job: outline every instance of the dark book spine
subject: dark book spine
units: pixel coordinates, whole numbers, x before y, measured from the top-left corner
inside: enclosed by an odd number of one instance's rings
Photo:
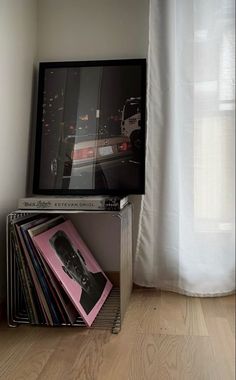
[[[41,295],[44,299],[48,307],[48,315],[49,319],[52,319],[53,325],[60,325],[62,321],[61,322],[62,317],[58,308],[55,300],[51,291],[50,285],[46,278],[45,273],[42,268],[37,250],[34,245],[33,241],[31,239],[29,235],[28,237],[27,231],[22,230],[21,232],[24,240],[25,248],[26,246],[28,256],[31,261],[38,283],[40,287]]]
[[[30,292],[31,292],[30,287],[30,280],[26,270],[24,261],[16,238],[13,226],[11,224],[10,229],[10,237],[13,249],[13,253],[15,257],[17,266],[19,271],[19,276],[21,281],[22,287],[22,291],[25,299],[26,307],[30,323],[34,324],[36,321],[35,316],[33,311],[34,307],[33,308]]]

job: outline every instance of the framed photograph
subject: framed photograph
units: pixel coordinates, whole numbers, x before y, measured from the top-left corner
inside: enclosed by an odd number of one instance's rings
[[[68,195],[115,195],[144,194],[145,162],[145,119],[146,97],[146,59],[141,59],[126,60],[59,62],[40,63],[39,70],[38,101],[33,193],[37,194]]]

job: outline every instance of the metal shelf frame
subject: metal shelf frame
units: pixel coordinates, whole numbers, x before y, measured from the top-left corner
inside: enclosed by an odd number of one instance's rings
[[[111,292],[97,316],[91,328],[102,329],[109,329],[112,333],[116,334],[120,331],[132,290],[132,286],[133,282],[132,277],[132,207],[129,203],[120,211],[106,211],[101,210],[97,211],[71,210],[18,210],[14,211],[7,216],[7,308],[8,325],[11,327],[16,327],[22,324],[30,324],[24,301],[22,286],[19,276],[16,261],[15,252],[10,234],[10,225],[12,221],[24,215],[43,213],[64,214],[68,217],[73,217],[73,222],[82,215],[90,215],[89,217],[96,224],[96,216],[100,215],[98,223],[101,223],[101,218],[105,215],[112,230],[114,222],[119,224],[116,228],[116,234],[119,230],[118,243],[116,249],[118,257],[119,267],[119,286],[114,286]],[[63,326],[82,327],[87,328],[82,318],[78,315],[78,317],[73,325],[60,325]],[[106,245],[107,241],[102,242],[100,237],[100,245],[104,243]],[[97,238],[93,233],[93,239]]]

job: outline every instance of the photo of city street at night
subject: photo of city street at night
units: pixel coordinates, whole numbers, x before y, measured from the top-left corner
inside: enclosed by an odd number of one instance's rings
[[[145,111],[143,87],[144,77],[142,65],[104,65],[98,66],[64,65],[41,64],[39,89],[38,112],[38,130],[36,140],[36,155],[35,176],[36,190],[40,193],[68,194],[73,193],[83,194],[90,193],[105,194],[111,192],[124,193],[128,192],[141,193],[144,175]]]

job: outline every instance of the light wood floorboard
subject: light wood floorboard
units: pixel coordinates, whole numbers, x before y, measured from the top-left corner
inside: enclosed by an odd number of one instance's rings
[[[150,289],[134,289],[121,331],[118,335],[113,335],[108,331],[77,328],[50,328],[26,326],[20,326],[16,328],[8,328],[4,322],[0,324],[0,379],[11,380],[170,380],[235,380],[235,297],[231,296],[215,298],[199,298],[187,297],[169,292],[162,292]]]

